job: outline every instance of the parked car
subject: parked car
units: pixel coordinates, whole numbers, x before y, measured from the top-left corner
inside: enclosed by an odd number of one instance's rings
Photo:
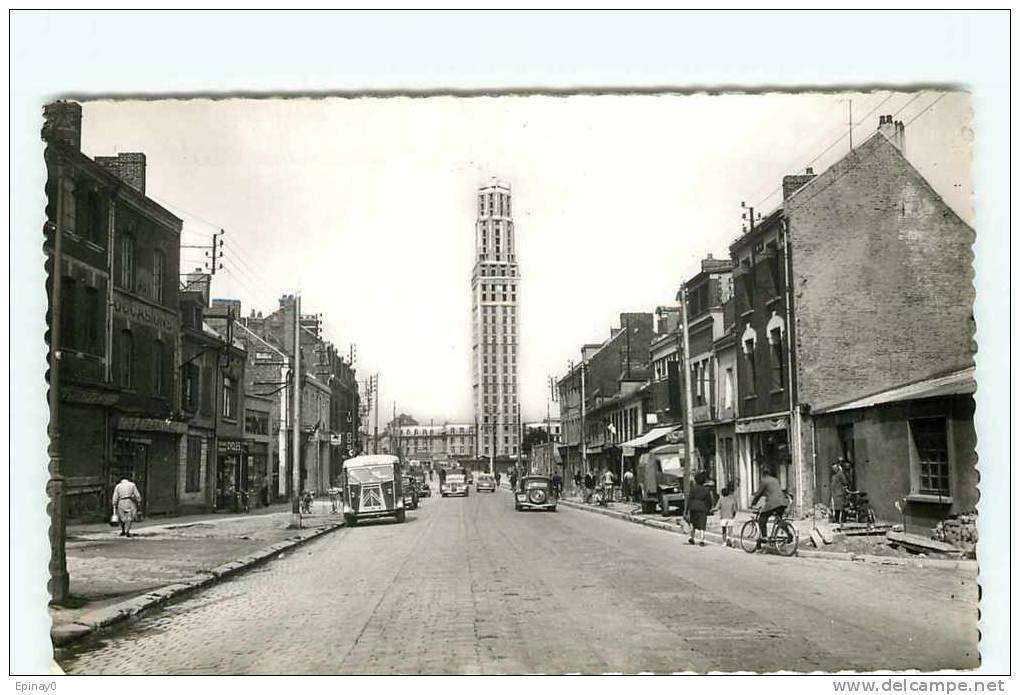
[[[476,491],[480,493],[484,491],[494,493],[496,492],[495,476],[483,473],[478,475],[476,486]]]
[[[419,496],[416,482],[412,476],[404,476],[402,481],[404,504],[406,509],[414,510],[418,508],[419,504]]]
[[[553,489],[552,482],[549,477],[540,475],[527,475],[522,478],[515,493],[515,510],[520,511],[531,509],[536,509],[556,511],[557,498]]]
[[[469,489],[464,475],[457,473],[447,473],[445,481],[441,486],[441,494],[443,497],[452,496],[462,496],[467,497],[469,494]]]

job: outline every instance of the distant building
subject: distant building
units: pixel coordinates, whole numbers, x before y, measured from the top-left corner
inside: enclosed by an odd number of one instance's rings
[[[494,182],[479,189],[477,195],[478,210],[475,233],[475,262],[472,277],[472,394],[476,424],[480,435],[477,440],[477,456],[488,459],[491,453],[505,460],[518,456],[520,450],[518,372],[519,319],[518,308],[518,289],[520,280],[509,184]]]
[[[388,428],[390,453],[398,452],[406,459],[413,459],[423,461],[459,461],[473,458],[476,445],[474,426],[469,423],[445,423],[438,425],[404,425]]]
[[[354,457],[361,449],[359,421],[360,399],[355,371],[333,346],[321,338],[320,321],[318,315],[302,315],[299,320],[301,361],[301,423],[300,478],[302,488],[323,494],[338,481],[343,459]],[[291,394],[285,403],[281,403],[280,460],[279,472],[274,475],[278,495],[291,494],[293,486],[292,418],[290,412],[292,396],[296,298],[290,294],[280,298],[278,310],[265,316],[253,313],[239,320],[246,330],[240,334],[249,342],[261,342],[273,349],[256,348],[256,354],[266,353],[266,369],[259,369],[260,381],[268,381],[262,387],[272,391],[272,382],[287,379],[291,385],[283,390]],[[286,374],[278,373],[285,366]]]
[[[524,430],[526,434],[530,431],[537,431],[549,433],[549,442],[559,444],[562,438],[562,426],[559,418],[550,418],[545,420],[530,422],[524,424]]]

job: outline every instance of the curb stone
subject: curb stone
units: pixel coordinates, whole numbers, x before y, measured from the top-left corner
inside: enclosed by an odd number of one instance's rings
[[[299,535],[259,550],[241,559],[228,562],[209,570],[200,570],[194,579],[167,585],[110,606],[83,613],[74,621],[53,626],[50,632],[53,647],[64,647],[108,627],[142,615],[172,600],[184,597],[265,562],[282,552],[289,550],[343,527],[345,523],[341,521],[317,529],[306,535]]]
[[[976,560],[958,559],[918,558],[917,559],[850,553],[825,552],[799,548],[795,557],[801,558],[895,566],[944,569],[966,569],[976,571],[978,566]],[[682,535],[687,535],[683,528],[673,523],[656,519],[641,517],[617,510],[593,507],[582,503],[561,499],[559,504],[572,508],[611,517]],[[721,535],[706,531],[706,542],[721,546]]]

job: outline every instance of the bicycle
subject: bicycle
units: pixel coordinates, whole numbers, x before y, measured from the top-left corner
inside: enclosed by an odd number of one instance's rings
[[[749,520],[742,526],[740,534],[740,543],[743,550],[748,553],[754,553],[760,547],[771,547],[779,554],[786,557],[793,556],[797,550],[799,539],[796,529],[787,519],[785,510],[778,517],[770,511],[771,523],[766,536],[759,545],[759,525],[760,517],[763,512],[759,508],[753,518]]]

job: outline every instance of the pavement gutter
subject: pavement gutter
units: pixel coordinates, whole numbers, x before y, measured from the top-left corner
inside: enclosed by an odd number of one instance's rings
[[[330,525],[314,529],[306,535],[278,542],[255,551],[238,560],[230,561],[208,570],[200,570],[194,579],[164,586],[115,604],[83,613],[74,621],[52,626],[50,635],[54,647],[64,647],[108,627],[142,616],[171,601],[179,599],[267,562],[278,554],[298,547],[344,526],[344,522],[340,521]]]
[[[851,553],[829,552],[798,548],[796,556],[803,558],[894,566],[908,566],[925,568],[977,570],[978,565],[976,560],[958,559],[920,558],[913,559]],[[617,510],[593,506],[560,498],[559,504],[571,508],[598,514],[686,536],[688,535],[685,529],[677,524],[662,520],[642,517]],[[714,532],[705,531],[706,542],[722,546],[722,536]]]

